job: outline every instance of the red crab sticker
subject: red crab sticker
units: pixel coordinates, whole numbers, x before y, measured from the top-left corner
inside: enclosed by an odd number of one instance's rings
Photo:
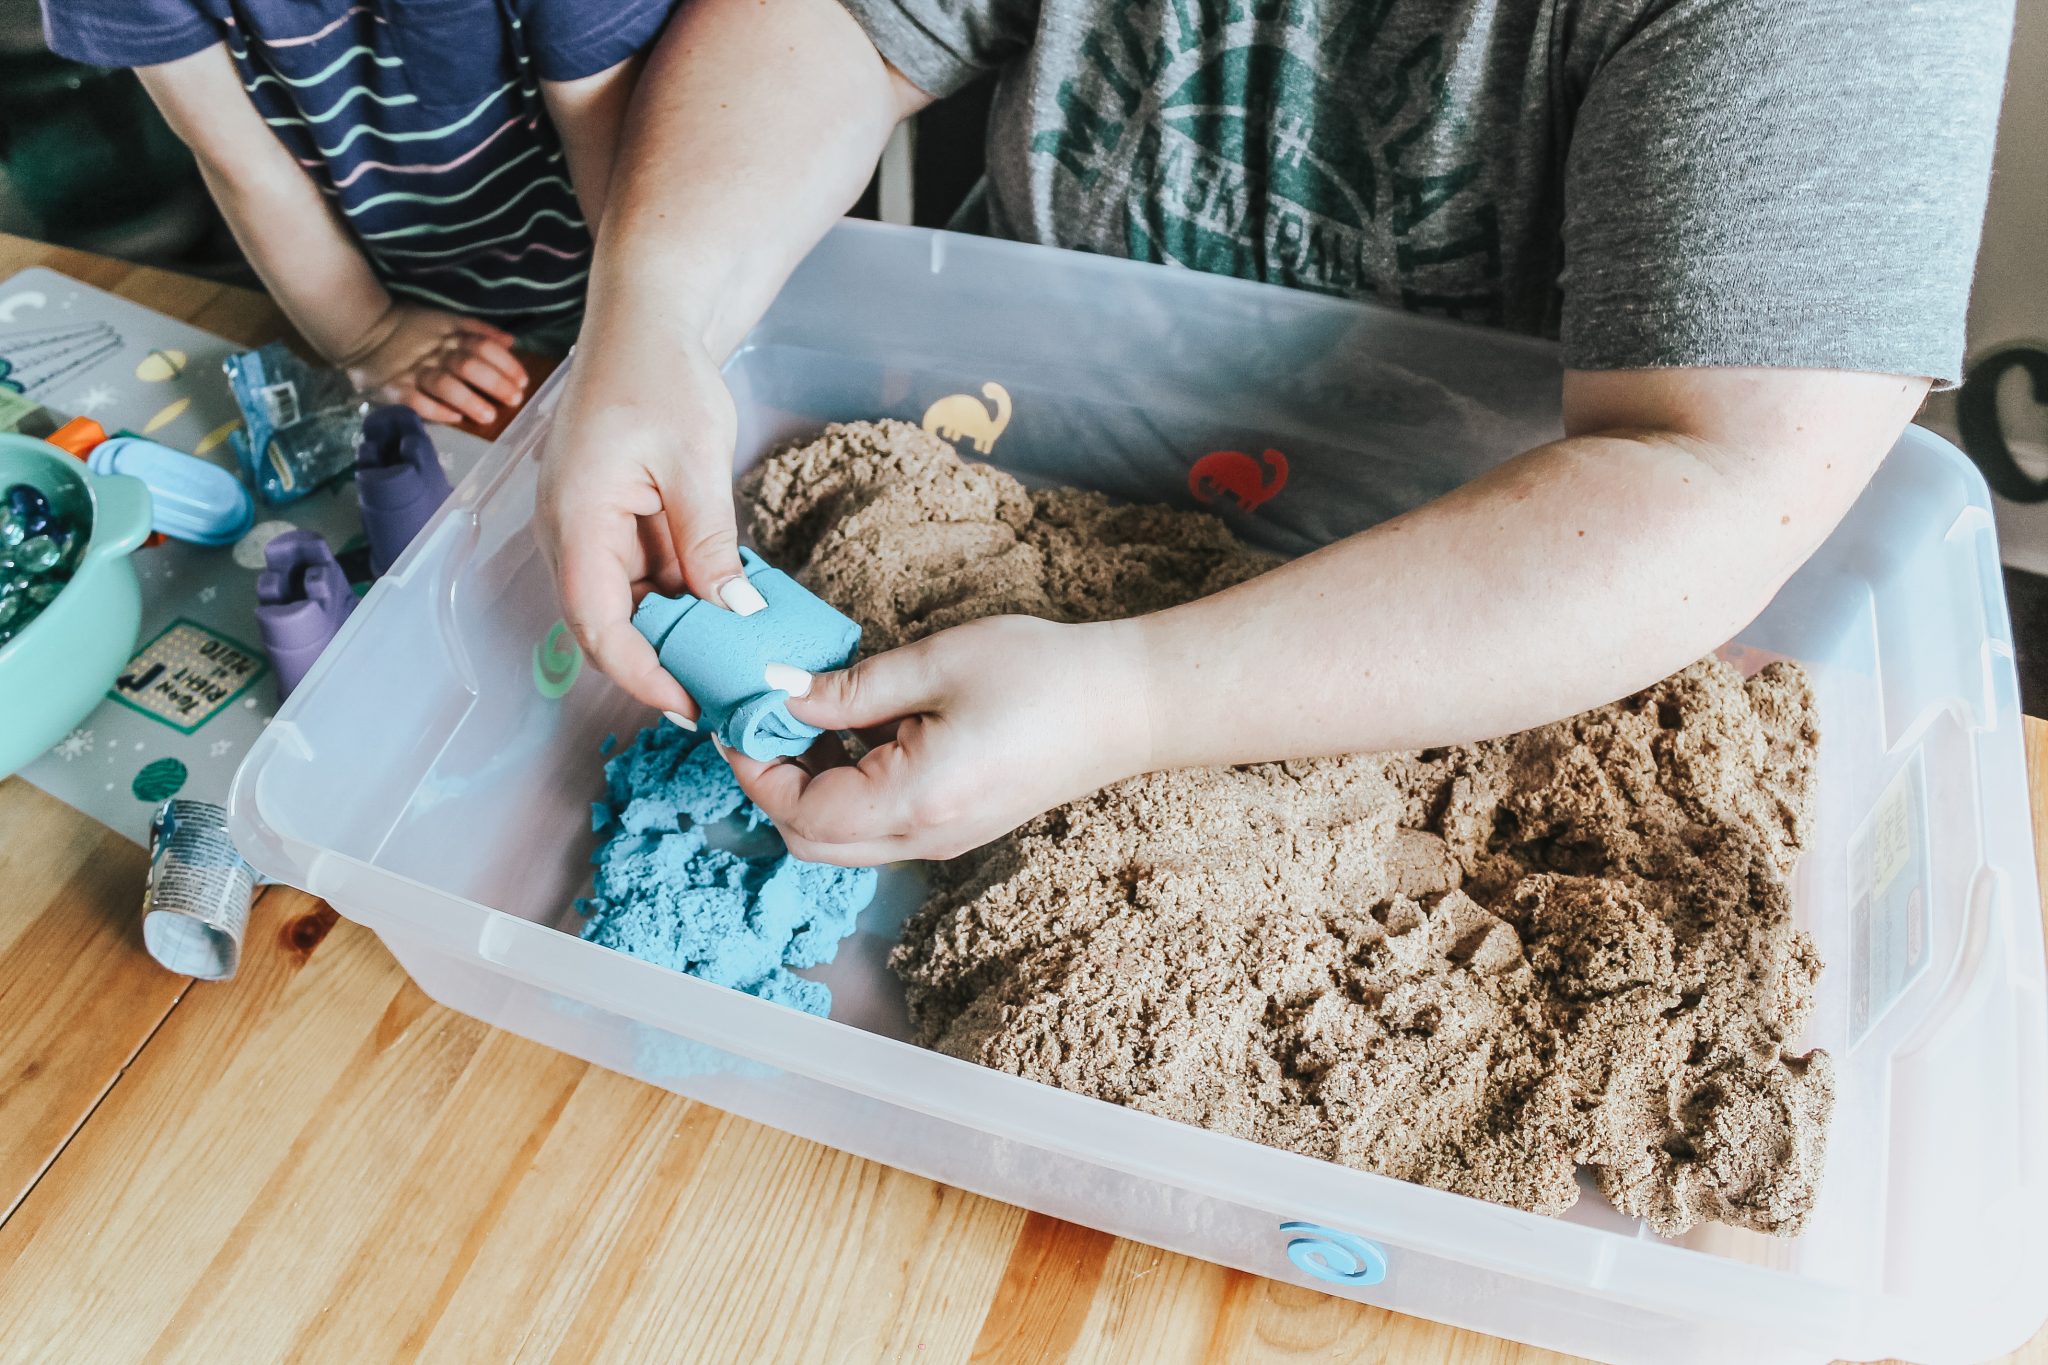
[[[1252,512],[1284,489],[1288,474],[1288,461],[1282,452],[1268,447],[1259,460],[1236,449],[1213,451],[1196,460],[1189,472],[1188,485],[1191,493],[1200,503],[1209,504],[1224,495],[1231,497],[1243,512]]]

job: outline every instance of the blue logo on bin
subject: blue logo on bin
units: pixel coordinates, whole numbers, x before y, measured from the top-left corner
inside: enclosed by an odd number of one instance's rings
[[[1387,1275],[1387,1262],[1384,1252],[1377,1244],[1320,1225],[1298,1221],[1286,1221],[1279,1225],[1281,1232],[1292,1235],[1286,1249],[1290,1261],[1304,1272],[1331,1283],[1357,1287],[1380,1284]]]

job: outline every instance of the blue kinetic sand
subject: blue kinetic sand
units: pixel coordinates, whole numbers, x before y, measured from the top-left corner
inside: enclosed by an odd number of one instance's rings
[[[843,668],[851,661],[860,637],[860,627],[750,550],[740,551],[746,575],[767,603],[766,609],[746,618],[687,594],[676,599],[647,594],[631,621],[655,649],[664,668],[681,683],[701,708],[700,726],[716,733],[724,744],[758,761],[801,754],[822,731],[794,718],[787,709],[788,694],[765,685],[763,671],[767,663],[787,664],[813,672]]]
[[[593,804],[593,828],[607,836],[591,859],[597,868],[594,895],[577,903],[587,920],[581,937],[672,969],[818,1015],[830,1013],[830,988],[789,971],[830,962],[875,894],[877,872],[808,863],[790,856],[770,830],[762,833],[771,851],[752,856],[714,845],[707,837],[708,826],[734,832],[764,824],[759,811],[746,799],[729,767],[703,736],[666,723],[647,728],[605,764],[606,798]]]

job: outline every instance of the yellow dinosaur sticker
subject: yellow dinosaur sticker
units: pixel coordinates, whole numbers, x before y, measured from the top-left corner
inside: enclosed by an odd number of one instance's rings
[[[993,405],[993,412],[970,394],[958,393],[945,396],[932,403],[924,414],[921,424],[928,433],[956,442],[964,439],[981,455],[988,456],[1012,417],[1011,397],[1002,385],[990,380],[982,386],[981,392]]]

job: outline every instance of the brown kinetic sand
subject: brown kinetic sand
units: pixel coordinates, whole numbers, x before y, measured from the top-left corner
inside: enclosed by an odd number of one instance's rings
[[[1114,785],[944,866],[893,956],[920,1040],[942,1051],[1057,1086],[1336,1162],[1549,1214],[1573,1205],[1584,1165],[1616,1207],[1671,1235],[1710,1220],[1791,1236],[1801,1230],[1817,1197],[1834,1088],[1829,1056],[1788,1052],[1810,1012],[1820,960],[1791,920],[1787,879],[1810,831],[1816,728],[1807,680],[1795,665],[1773,664],[1751,680],[1709,658],[1626,700],[1503,740],[1436,750],[1153,774]],[[1090,492],[1028,489],[912,426],[846,425],[767,461],[749,482],[757,543],[865,627],[869,651],[998,611],[1074,620],[1137,614],[1214,591],[1271,566],[1205,514],[1113,506]]]

